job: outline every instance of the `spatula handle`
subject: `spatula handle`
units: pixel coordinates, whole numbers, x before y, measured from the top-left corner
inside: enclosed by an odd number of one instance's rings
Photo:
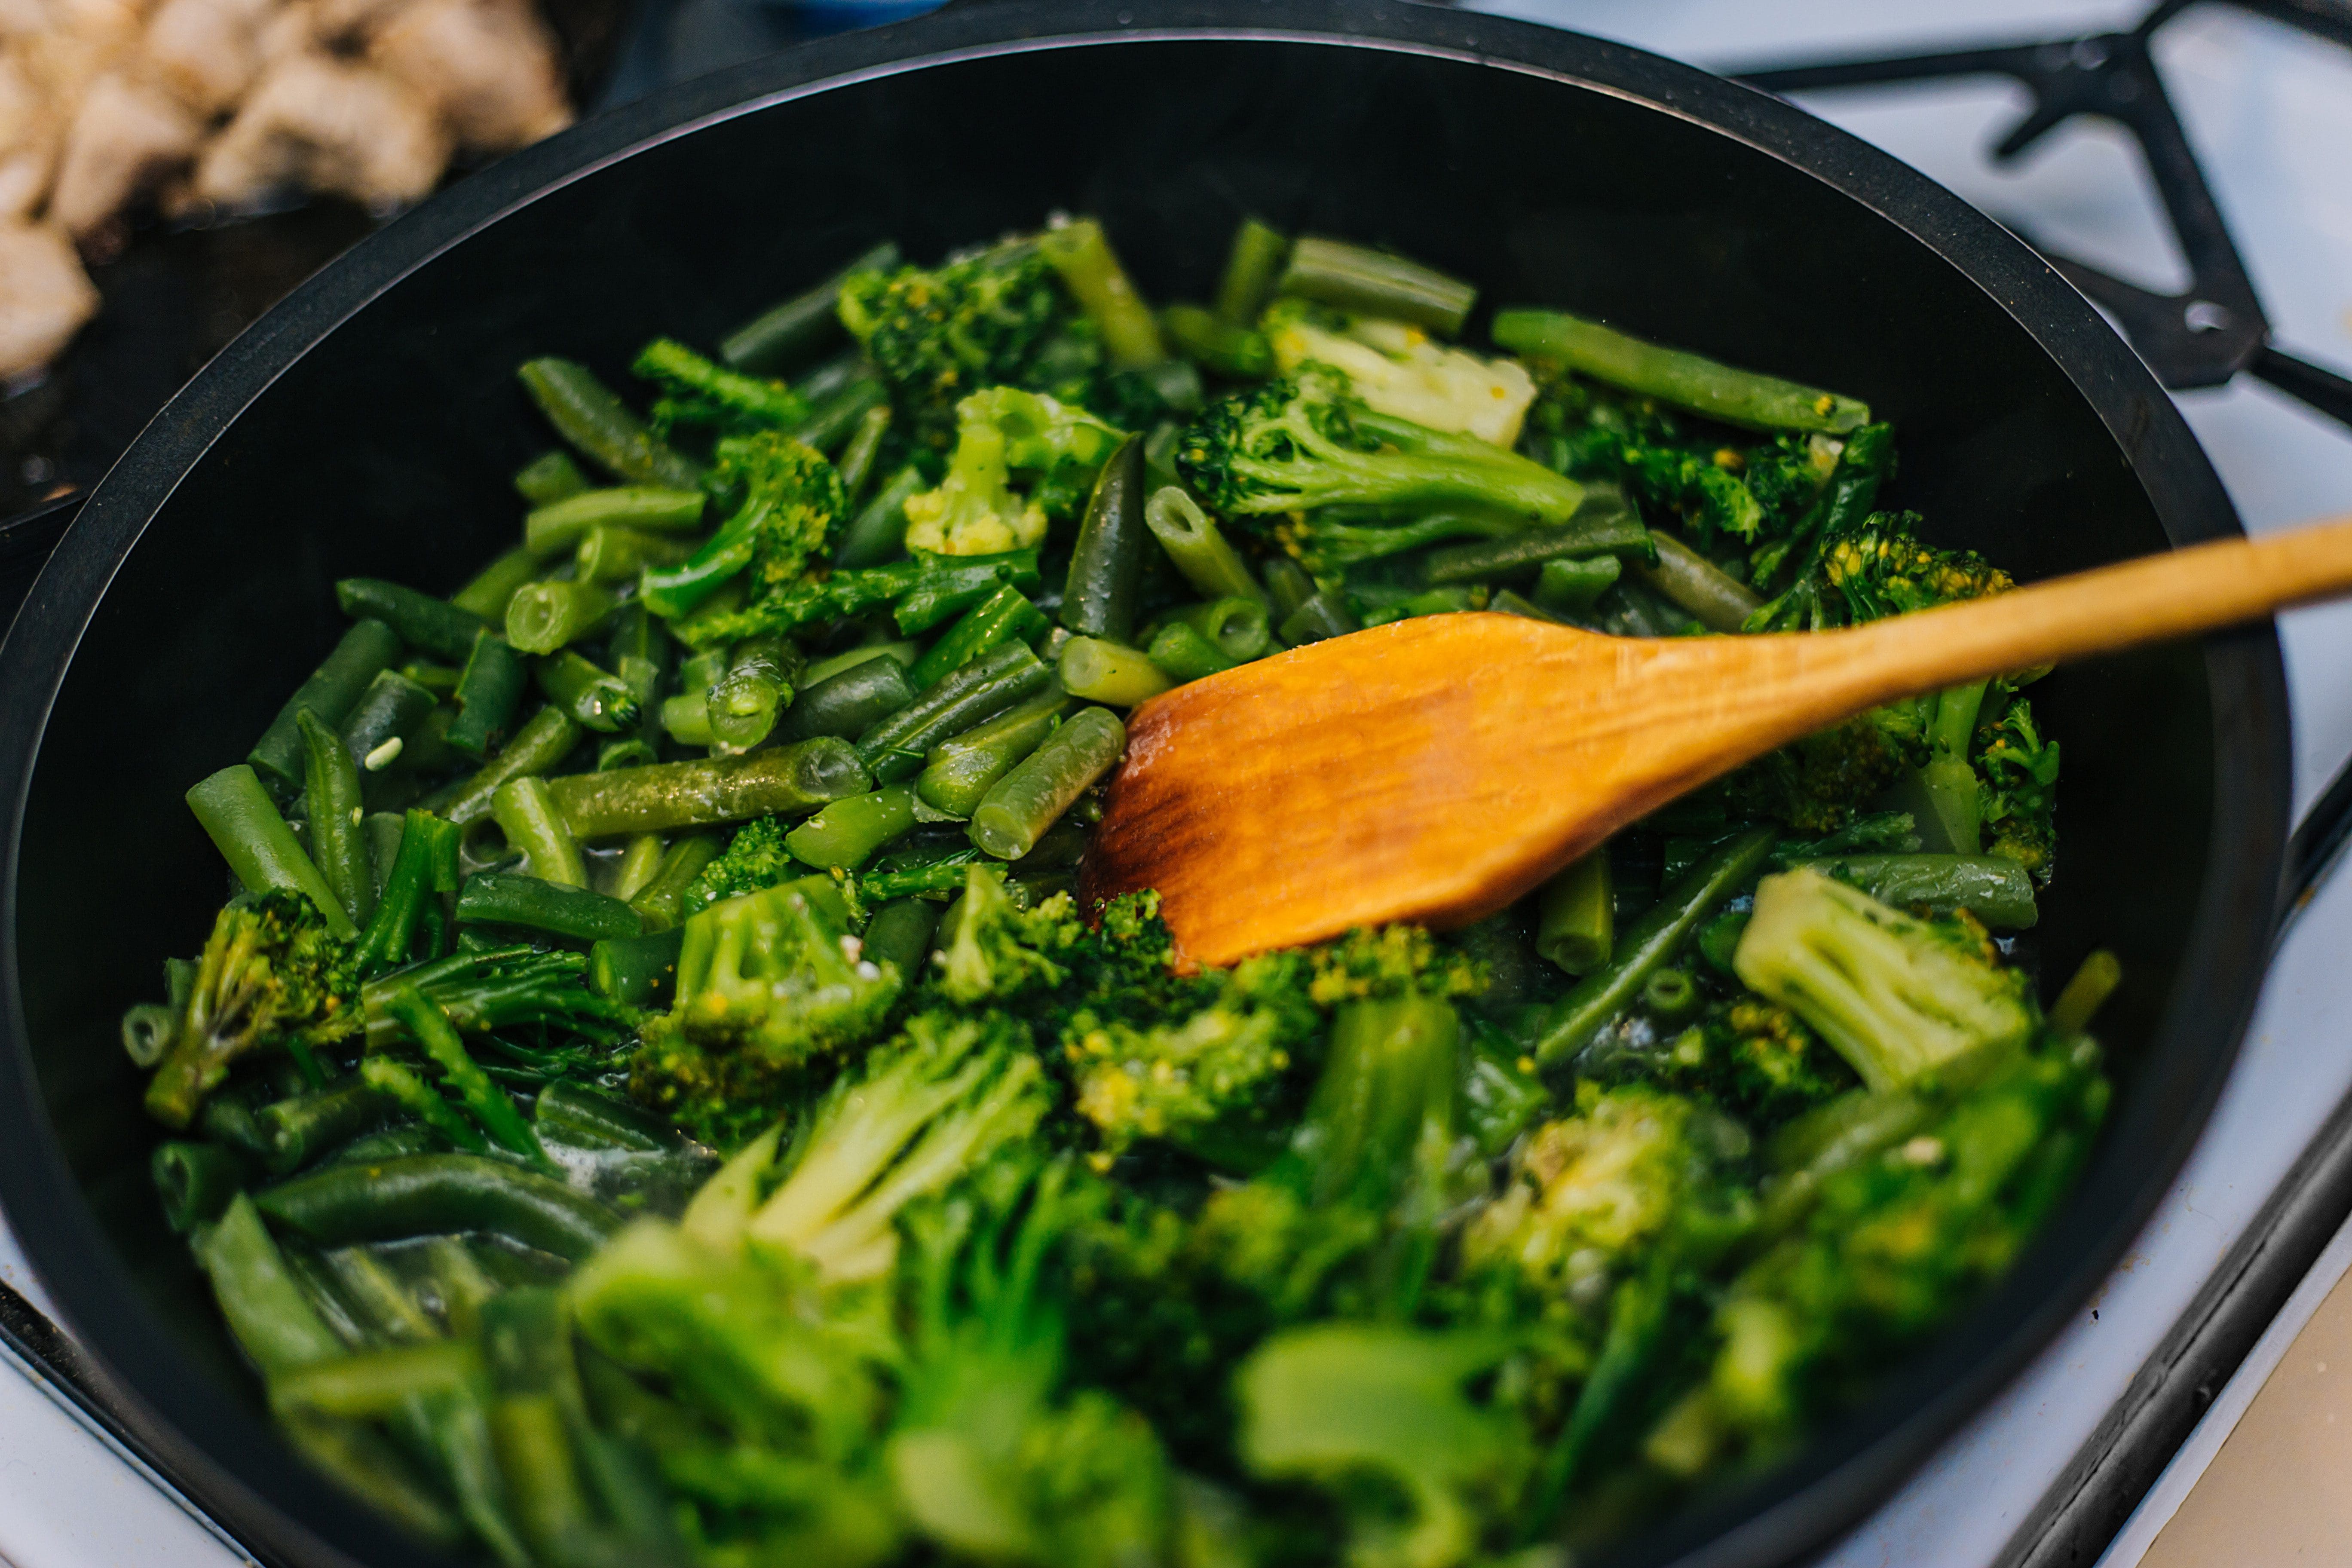
[[[1836,637],[1838,662],[1858,693],[1882,689],[1887,699],[2056,662],[2187,637],[2263,617],[2279,609],[2352,592],[2352,516],[2265,539],[2216,541],[2032,584],[1998,596],[1885,620]]]

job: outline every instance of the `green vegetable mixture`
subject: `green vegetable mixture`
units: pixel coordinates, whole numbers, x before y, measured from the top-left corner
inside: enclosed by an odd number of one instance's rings
[[[351,627],[250,752],[186,795],[242,889],[122,1031],[161,1124],[154,1181],[292,1447],[417,1536],[503,1565],[1027,1563],[1043,1568],[1546,1568],[1781,1457],[2000,1275],[2079,1167],[2109,1094],[2086,1024],[2118,976],[2100,953],[2044,1009],[2019,941],[2053,872],[2059,747],[2039,731],[2021,675],[1884,708],[1781,751],[1633,826],[1508,912],[1453,933],[1395,925],[1214,971],[1181,969],[1150,893],[1082,909],[1072,888],[1134,703],[1285,648],[1405,616],[1487,610],[1644,637],[1837,627],[2009,588],[2001,571],[1881,506],[1895,444],[1864,405],[1532,309],[1475,317],[1473,287],[1394,255],[1244,224],[1213,302],[1149,309],[1091,219],[917,267],[887,245],[713,346],[652,342],[618,383],[558,357],[521,365],[520,387],[556,444],[518,473],[519,542],[447,598],[377,578],[336,585]]]

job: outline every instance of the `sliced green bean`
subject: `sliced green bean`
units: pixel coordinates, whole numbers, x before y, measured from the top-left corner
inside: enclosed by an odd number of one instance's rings
[[[359,931],[333,889],[307,855],[249,765],[236,764],[208,776],[185,793],[186,802],[246,889],[257,893],[277,888],[308,896],[336,936],[350,939]]]
[[[436,598],[403,584],[375,578],[351,578],[339,581],[335,586],[338,602],[344,614],[357,620],[371,618],[383,622],[408,646],[444,660],[460,661],[469,655],[475,637],[486,624],[481,618],[446,600]]]
[[[676,927],[631,937],[599,940],[590,950],[589,983],[593,990],[612,1000],[645,1009],[664,1005],[674,988],[683,931]]]
[[[575,651],[566,650],[532,660],[531,668],[538,685],[550,702],[562,708],[584,728],[604,733],[617,733],[635,728],[641,716],[637,695],[620,677],[601,668]]]
[[[913,786],[895,784],[867,794],[832,802],[785,836],[785,846],[801,863],[826,869],[854,869],[885,846],[909,832],[915,826]]]
[[[364,771],[378,772],[399,756],[399,747],[378,761],[375,754],[390,742],[406,742],[438,702],[434,692],[395,670],[386,669],[375,677],[341,724],[341,741]]]
[[[1146,500],[1142,438],[1129,435],[1111,455],[1097,479],[1076,540],[1060,612],[1061,624],[1073,633],[1125,642],[1132,636],[1148,531],[1143,519]]]
[[[1998,930],[2025,930],[2036,924],[2038,913],[2031,874],[2016,862],[2000,857],[1928,854],[1880,854],[1799,861],[1859,888],[1880,901],[1901,908],[1923,908],[1943,914],[1964,908],[1987,926]]]
[[[1007,584],[970,609],[907,672],[908,683],[919,692],[992,650],[1015,640],[1029,642],[1050,626],[1045,616],[1018,589]]]
[[[1477,296],[1474,286],[1403,258],[1340,241],[1304,236],[1294,243],[1277,285],[1279,293],[1314,300],[1353,311],[1410,322],[1450,337],[1458,334]]]
[[[1554,360],[1580,374],[1727,423],[1755,428],[1844,433],[1869,423],[1869,406],[1861,401],[1773,377],[1737,369],[1694,353],[1664,348],[1563,312],[1536,310],[1498,310],[1490,330],[1495,342],[1508,350]]]
[[[1553,560],[1544,563],[1532,594],[1533,603],[1555,614],[1578,617],[1589,612],[1601,596],[1618,582],[1623,569],[1622,562],[1612,554],[1591,557]]]
[[[2052,1005],[2048,1016],[2051,1027],[2063,1035],[2078,1035],[2086,1030],[2097,1011],[2119,985],[2122,978],[2121,963],[2112,952],[2101,948],[2086,956]]]
[[[1040,748],[1000,780],[972,812],[970,832],[974,845],[998,859],[1015,860],[1027,854],[1076,799],[1114,767],[1126,748],[1125,726],[1106,709],[1089,706],[1069,718]]]
[[[619,1226],[619,1215],[560,1182],[502,1161],[458,1154],[425,1154],[373,1163],[332,1165],[258,1194],[255,1204],[274,1221],[322,1247],[470,1231],[485,1231],[577,1262],[590,1256]]]
[[[252,1112],[252,1130],[268,1172],[282,1176],[380,1127],[395,1108],[392,1101],[354,1076],[338,1082],[264,1105]]]
[[[807,419],[792,432],[794,438],[822,452],[832,453],[847,441],[869,412],[888,403],[887,388],[878,380],[868,376],[853,382],[817,404]]]
[[[506,741],[529,683],[530,670],[524,659],[505,638],[487,627],[478,632],[460,676],[456,695],[457,712],[448,730],[449,745],[468,757],[482,759],[493,754]]]
[[[183,1005],[148,1003],[136,1005],[125,1011],[121,1023],[121,1037],[126,1054],[134,1066],[143,1070],[153,1068],[167,1055],[176,1037]]]
[[[525,519],[525,548],[538,562],[551,562],[577,549],[593,531],[614,526],[664,536],[692,532],[700,527],[708,499],[700,489],[626,486],[585,491],[532,510]]]
[[[799,693],[781,726],[786,739],[803,740],[826,735],[846,738],[861,735],[915,701],[916,688],[904,665],[886,652],[882,657],[873,658],[815,679]],[[806,673],[813,678],[824,667],[818,665]]]
[[[546,505],[589,489],[592,483],[569,454],[559,449],[549,449],[513,475],[511,483],[519,495],[534,507]]]
[[[1547,883],[1541,892],[1535,947],[1540,955],[1571,975],[1585,975],[1609,963],[1614,947],[1614,897],[1608,850],[1603,846],[1587,853]]]
[[[569,714],[551,704],[540,708],[497,756],[463,784],[442,805],[440,815],[461,826],[488,815],[497,788],[514,779],[545,774],[560,764],[580,741],[582,729]]]
[[[856,749],[837,738],[822,737],[739,756],[674,763],[600,773],[572,774],[551,781],[549,788],[575,837],[590,839],[716,825],[781,813],[804,813],[829,801],[866,792],[873,784]]]
[[[520,381],[558,434],[577,451],[622,480],[677,489],[698,489],[704,477],[698,466],[653,437],[614,393],[583,366],[562,359],[544,358],[529,361],[518,371]]]
[[[1293,647],[1346,635],[1360,628],[1347,605],[1343,593],[1318,590],[1282,620],[1277,632],[1285,643]]]
[[[647,933],[675,928],[682,917],[682,902],[686,891],[723,848],[720,839],[715,834],[701,833],[680,837],[668,847],[659,868],[651,880],[628,901]]]
[[[657,873],[667,854],[667,847],[660,835],[648,833],[635,836],[629,839],[618,862],[614,868],[611,883],[606,890],[613,896],[626,900],[634,898],[650,883]]]
[[[251,1171],[243,1158],[221,1145],[174,1141],[157,1145],[150,1160],[151,1173],[168,1226],[175,1234],[184,1235],[216,1219],[250,1183]]]
[[[540,581],[520,589],[509,602],[504,628],[508,641],[519,651],[536,654],[551,653],[572,642],[592,636],[607,626],[619,607],[620,599],[609,585],[572,581]]]
[[[793,699],[793,682],[804,665],[797,646],[782,635],[768,634],[744,639],[730,651],[726,674],[708,689],[706,718],[715,742],[733,752],[748,751],[764,742],[775,727],[783,706]]]
[[[193,1247],[198,1264],[205,1269],[230,1331],[255,1365],[269,1377],[282,1376],[302,1366],[341,1356],[343,1345],[320,1315],[288,1267],[251,1197],[241,1195],[230,1202],[216,1223],[195,1232]]]
[[[1604,507],[1599,515],[1587,521],[1583,511],[1559,528],[1534,528],[1500,539],[1444,547],[1429,552],[1420,560],[1420,580],[1435,585],[1486,581],[1533,569],[1554,560],[1603,555],[1622,556],[1643,563],[1655,558],[1658,547],[1635,513],[1621,507]]]
[[[458,897],[456,912],[459,923],[517,927],[583,942],[639,935],[642,920],[630,904],[581,887],[554,883],[534,876],[485,872],[468,879]]]
[[[1073,637],[1063,647],[1057,666],[1062,688],[1073,697],[1128,708],[1172,688],[1171,679],[1141,651],[1091,637]]]
[[[1041,745],[1073,703],[1071,698],[1056,689],[1020,704],[933,747],[916,786],[918,796],[927,805],[953,817],[967,817],[998,780]]]
[[[1097,219],[1081,218],[1051,229],[1040,240],[1040,248],[1086,316],[1094,323],[1109,363],[1118,369],[1141,369],[1167,358],[1156,321],[1122,268]]]
[[[907,527],[904,509],[908,500],[931,488],[919,467],[909,464],[890,476],[856,514],[844,532],[835,552],[835,564],[845,569],[860,569],[882,564],[904,556]]]
[[[1262,380],[1275,374],[1276,363],[1269,339],[1253,326],[1232,322],[1201,306],[1179,303],[1165,307],[1160,313],[1160,325],[1165,340],[1183,357],[1213,374],[1236,379]]]
[[[1206,604],[1183,606],[1168,614],[1167,622],[1185,625],[1208,640],[1229,660],[1244,663],[1265,656],[1272,649],[1273,642],[1266,603],[1261,598],[1227,597]]]
[[[564,888],[583,889],[588,885],[584,863],[578,846],[556,807],[544,779],[523,776],[502,784],[493,795],[492,813],[511,848],[522,851],[531,878]],[[465,919],[461,899],[460,918]]]
[[[303,774],[303,746],[297,716],[307,710],[330,725],[342,723],[377,675],[394,663],[401,654],[402,641],[393,628],[377,619],[364,619],[349,627],[330,655],[291,696],[248,754],[247,764],[289,796],[300,787]]]
[[[835,464],[848,504],[856,505],[868,480],[873,478],[877,462],[894,415],[887,403],[868,410],[861,418]]]
[[[931,746],[1040,692],[1053,681],[1053,671],[1022,643],[1005,644],[935,684],[907,707],[885,718],[860,736],[856,746],[877,783],[901,783],[920,772]]]
[[[1255,218],[1247,216],[1236,228],[1214,299],[1215,313],[1226,322],[1238,327],[1254,327],[1276,289],[1290,254],[1289,237]]]
[[[1265,602],[1268,596],[1215,523],[1183,489],[1171,484],[1153,492],[1145,504],[1145,524],[1181,575],[1204,598],[1244,597]]]
[[[940,906],[924,898],[904,898],[883,904],[869,922],[863,938],[863,955],[874,963],[893,963],[910,983],[922,975],[928,967],[931,940],[941,912]]]
[[[809,290],[784,300],[728,335],[719,343],[719,358],[737,369],[772,374],[815,353],[841,336],[837,310],[840,286],[848,277],[865,271],[891,269],[898,265],[899,252],[895,243],[885,242],[860,255],[845,268]]]
[[[362,975],[418,958],[415,939],[427,904],[436,898],[441,881],[454,879],[459,833],[456,825],[430,813],[413,809],[406,814],[398,849],[372,920],[359,939],[357,959]]]
[[[452,605],[491,625],[502,625],[506,607],[514,592],[539,574],[539,563],[527,549],[518,547],[499,556],[449,599]]]
[[[306,747],[305,808],[312,862],[355,927],[372,914],[375,894],[363,818],[359,765],[336,732],[306,710],[297,717]]]
[[[1237,661],[1226,657],[1216,645],[1185,623],[1172,620],[1160,629],[1144,651],[1153,664],[1178,683],[1193,681],[1234,667]]]
[[[636,582],[646,570],[669,568],[688,559],[696,548],[693,541],[624,527],[602,527],[590,530],[582,539],[575,558],[575,580],[603,585]]]
[[[1725,633],[1739,632],[1762,602],[1745,585],[1670,533],[1658,531],[1652,534],[1658,552],[1655,565],[1635,564],[1634,571],[1648,585],[1716,631]]]
[[[1665,891],[1659,902],[1619,934],[1607,964],[1586,974],[1555,1006],[1533,1053],[1539,1063],[1549,1065],[1567,1060],[1591,1040],[1612,1019],[1628,1007],[1654,972],[1669,964],[1698,924],[1757,877],[1777,839],[1771,829],[1756,828],[1726,841]]]

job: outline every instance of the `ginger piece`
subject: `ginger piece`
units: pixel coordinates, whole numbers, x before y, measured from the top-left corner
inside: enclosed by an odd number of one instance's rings
[[[71,239],[57,226],[0,221],[0,380],[37,372],[58,354],[99,307],[99,293],[84,272]]]
[[[368,47],[368,58],[434,104],[462,146],[477,152],[501,153],[531,143],[565,128],[572,120],[550,35],[528,5],[517,0],[413,0],[375,27]]]
[[[195,196],[232,208],[254,205],[289,184],[329,192],[379,208],[410,204],[430,194],[452,152],[448,135],[425,101],[383,71],[319,55],[296,56],[271,66],[229,125],[204,153],[193,184]]]
[[[165,0],[148,23],[142,41],[145,67],[191,109],[208,118],[231,110],[257,78],[262,68],[261,33],[264,26],[279,8],[280,0]]]
[[[137,196],[194,161],[204,130],[196,117],[163,89],[112,71],[93,83],[74,119],[58,167],[47,215],[79,240],[87,241]]]

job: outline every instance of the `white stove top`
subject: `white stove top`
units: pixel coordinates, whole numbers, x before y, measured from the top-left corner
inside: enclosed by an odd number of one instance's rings
[[[2313,900],[2281,949],[2239,1065],[2202,1144],[2145,1234],[2088,1311],[2019,1381],[1826,1561],[1827,1568],[1987,1568],[2225,1255],[2352,1080],[2352,876],[2337,878]],[[2352,361],[2352,52],[2214,5],[2168,26],[2157,54],[2284,348],[2341,368]],[[1905,159],[1989,211],[2121,276],[2170,291],[2185,276],[2132,145],[2122,134],[2069,125],[2010,170],[1991,167],[1984,150],[2025,107],[2021,89],[1988,79],[1809,95],[1806,106]],[[2129,27],[2146,9],[2142,0],[1976,0],[1963,11],[1944,0],[1490,0],[1481,7],[1588,31],[1715,68],[1911,52]],[[60,1401],[26,1379],[0,1376],[0,1565],[26,1568],[205,1568],[248,1560]],[[2352,509],[2352,435],[2270,389],[2250,382],[2179,398],[2253,534]],[[2352,751],[2352,604],[2282,618],[2295,726],[2298,816]],[[41,1305],[39,1287],[0,1227],[0,1278]],[[2151,1531],[2127,1528],[2102,1568],[2131,1568]],[[2342,1273],[2352,1246],[2337,1245],[2315,1271],[2306,1299]],[[2234,1384],[2215,1405],[2219,1422],[2245,1391]],[[2177,1469],[2212,1445],[2201,1432]]]

